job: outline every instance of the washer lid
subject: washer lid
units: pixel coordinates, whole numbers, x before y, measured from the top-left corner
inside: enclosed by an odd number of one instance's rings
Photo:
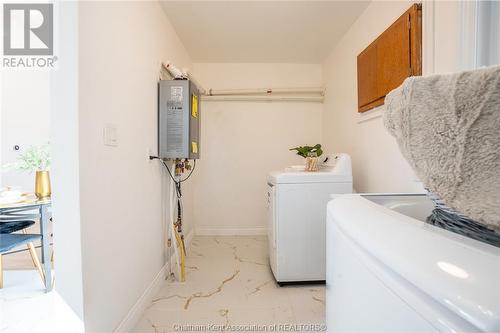
[[[438,317],[437,312],[440,308],[444,308],[467,322],[482,332],[495,333],[500,332],[500,249],[430,225],[396,211],[404,207],[404,202],[418,206],[420,199],[415,200],[410,197],[400,196],[398,204],[388,201],[384,203],[379,200],[379,204],[358,194],[340,196],[328,203],[328,214],[341,231],[373,258],[374,262],[388,272],[393,272],[434,301],[425,303],[428,309],[434,309],[429,319],[437,318],[441,325],[450,325]],[[411,304],[404,292],[397,295]],[[413,307],[419,306],[423,312],[424,308],[414,302]],[[400,290],[394,286],[393,290]]]
[[[352,178],[351,161],[350,156],[344,153],[338,154],[331,154],[321,158],[318,172],[308,172],[304,170],[304,166],[295,166],[289,167],[282,171],[271,172],[268,178],[268,182],[275,184],[286,183],[322,183],[345,182],[352,182]]]
[[[268,178],[269,183],[277,184],[310,183],[321,183],[352,182],[352,175],[341,174],[328,170],[322,170],[315,172],[311,172],[291,170],[284,170],[286,171],[271,172]]]

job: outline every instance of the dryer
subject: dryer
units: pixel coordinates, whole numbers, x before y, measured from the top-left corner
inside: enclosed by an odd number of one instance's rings
[[[283,171],[271,172],[268,178],[268,189],[267,193],[268,207],[268,236],[270,265],[275,278],[278,283],[311,281],[324,281],[326,277],[325,237],[326,233],[326,206],[332,194],[339,194],[352,193],[352,176],[350,155],[345,154],[332,154],[321,158],[319,172],[305,172],[304,168],[296,167],[287,168]]]

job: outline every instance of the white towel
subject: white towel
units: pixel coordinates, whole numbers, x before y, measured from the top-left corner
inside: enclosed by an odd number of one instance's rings
[[[476,221],[500,231],[500,65],[453,74],[407,78],[402,85],[388,94],[385,100],[384,122],[387,129],[396,139],[401,151],[425,186],[443,200],[446,205]]]

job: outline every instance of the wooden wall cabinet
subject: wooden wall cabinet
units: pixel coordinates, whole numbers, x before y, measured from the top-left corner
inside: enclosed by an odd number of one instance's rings
[[[362,52],[357,57],[358,108],[358,112],[364,112],[383,104],[386,94],[400,85],[408,76],[421,75],[422,43],[422,33],[421,4],[415,4],[399,18]]]

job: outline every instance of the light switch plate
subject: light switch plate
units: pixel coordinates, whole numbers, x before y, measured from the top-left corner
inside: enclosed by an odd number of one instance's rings
[[[103,135],[104,145],[109,146],[115,147],[118,146],[118,138],[116,125],[108,124],[104,126]]]

